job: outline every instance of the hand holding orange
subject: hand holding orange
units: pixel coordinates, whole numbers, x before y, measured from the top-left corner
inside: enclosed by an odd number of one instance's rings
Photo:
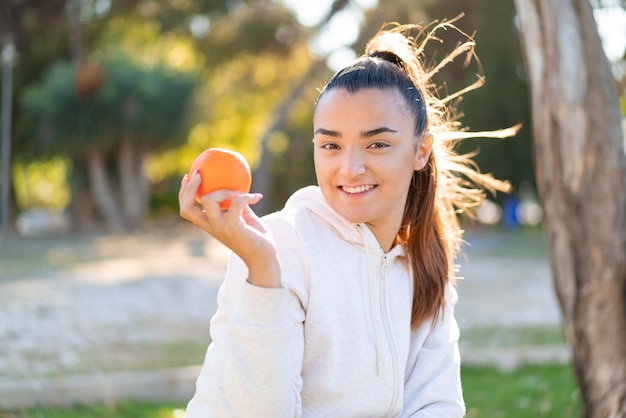
[[[201,197],[206,194],[219,190],[233,190],[248,193],[250,190],[252,180],[250,167],[246,159],[239,152],[221,148],[209,148],[198,155],[191,165],[189,175],[190,177],[198,170],[201,176],[202,181],[196,193],[196,200],[200,202]],[[230,200],[220,202],[220,210],[227,210],[230,206]]]

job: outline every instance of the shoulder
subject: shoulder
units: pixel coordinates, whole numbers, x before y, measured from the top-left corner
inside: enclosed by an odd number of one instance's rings
[[[456,287],[457,286],[453,283],[448,283],[447,288],[448,286],[448,292],[446,300],[446,305],[449,309],[450,308],[454,307],[458,301],[459,296]]]
[[[321,194],[316,187],[309,187],[299,190],[292,195],[283,209],[279,211],[264,216],[263,220],[271,231],[275,239],[283,239],[291,242],[292,245],[298,243],[303,245],[316,237],[316,232],[328,227],[327,223],[322,221],[319,216],[315,214],[311,207],[322,200]]]

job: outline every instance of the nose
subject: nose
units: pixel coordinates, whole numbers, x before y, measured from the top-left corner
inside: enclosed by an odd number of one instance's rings
[[[340,172],[343,176],[350,178],[360,175],[365,173],[366,169],[365,161],[364,157],[360,151],[356,149],[346,149],[343,156],[342,156]]]

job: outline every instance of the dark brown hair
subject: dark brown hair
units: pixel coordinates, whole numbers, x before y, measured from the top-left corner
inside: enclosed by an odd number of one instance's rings
[[[433,84],[432,77],[443,67],[459,57],[474,59],[474,41],[454,26],[452,20],[426,26],[390,24],[385,26],[368,42],[364,54],[353,63],[336,73],[321,91],[319,98],[328,90],[342,88],[354,93],[364,88],[396,89],[402,94],[415,120],[415,135],[420,138],[428,131],[434,135],[433,149],[426,165],[422,170],[414,172],[397,241],[406,246],[414,283],[412,318],[411,324],[413,328],[428,319],[436,320],[446,300],[446,286],[455,280],[454,260],[460,253],[463,232],[459,224],[458,212],[470,213],[485,197],[484,191],[508,190],[508,184],[480,172],[469,154],[460,155],[454,152],[455,142],[466,137],[485,136],[503,137],[513,135],[517,128],[499,131],[476,133],[461,132],[455,118],[453,101],[464,93],[482,85],[482,78],[459,92],[439,98],[437,86]],[[425,44],[437,39],[436,32],[443,29],[455,29],[467,39],[440,61],[427,68],[423,66]]]

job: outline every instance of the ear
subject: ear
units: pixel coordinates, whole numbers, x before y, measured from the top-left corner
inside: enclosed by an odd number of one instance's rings
[[[423,169],[426,165],[428,161],[432,151],[433,142],[434,138],[430,132],[423,133],[423,135],[418,145],[415,157],[414,166],[414,171],[419,171]]]

